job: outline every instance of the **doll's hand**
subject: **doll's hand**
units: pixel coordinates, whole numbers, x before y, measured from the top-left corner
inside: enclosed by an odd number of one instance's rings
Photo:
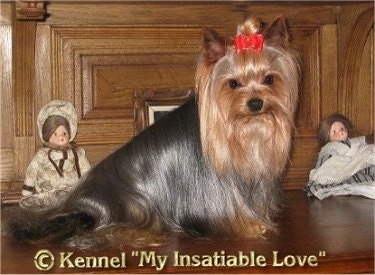
[[[54,189],[53,188],[53,187],[50,181],[46,180],[44,181],[39,184],[40,188],[42,191],[43,192],[48,192]]]

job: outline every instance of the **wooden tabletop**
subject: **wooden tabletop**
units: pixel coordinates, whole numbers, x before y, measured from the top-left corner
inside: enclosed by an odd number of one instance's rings
[[[2,236],[1,251],[1,273],[142,273],[351,273],[374,272],[374,201],[363,197],[350,196],[328,198],[322,201],[308,198],[302,191],[286,191],[285,206],[278,219],[279,233],[268,233],[265,239],[249,241],[205,240],[190,239],[182,236],[173,236],[164,244],[158,247],[131,248],[125,246],[121,249],[110,249],[83,251],[62,246],[14,244],[6,236]],[[8,206],[2,206],[2,213],[6,212]],[[52,266],[50,257],[55,258]]]

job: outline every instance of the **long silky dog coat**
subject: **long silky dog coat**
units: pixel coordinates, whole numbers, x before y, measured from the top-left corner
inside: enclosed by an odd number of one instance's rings
[[[268,229],[274,229],[272,218],[278,209],[279,179],[287,161],[291,144],[291,136],[294,129],[293,116],[296,108],[300,74],[297,54],[285,43],[288,37],[284,20],[279,18],[266,28],[253,18],[238,28],[238,35],[260,35],[265,43],[258,49],[235,49],[213,30],[206,29],[203,41],[204,46],[197,70],[197,97],[170,113],[142,132],[131,141],[96,165],[80,181],[77,187],[63,205],[34,218],[23,219],[13,224],[13,234],[17,240],[41,240],[54,241],[70,238],[76,241],[89,233],[94,236],[116,226],[125,228],[144,229],[160,234],[168,232],[183,232],[191,236],[199,236],[233,238],[252,238],[261,235]],[[83,246],[91,246],[96,242],[88,240]],[[111,241],[111,235],[106,241]]]

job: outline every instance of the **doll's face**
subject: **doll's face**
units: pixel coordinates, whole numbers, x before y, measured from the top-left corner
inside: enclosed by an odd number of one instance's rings
[[[344,124],[342,122],[338,122],[338,121],[332,124],[330,131],[330,141],[343,141],[347,139],[348,137],[348,131]]]
[[[49,140],[49,143],[59,146],[64,146],[68,144],[69,142],[69,134],[67,130],[64,126],[62,126],[62,125],[58,127],[51,136]]]

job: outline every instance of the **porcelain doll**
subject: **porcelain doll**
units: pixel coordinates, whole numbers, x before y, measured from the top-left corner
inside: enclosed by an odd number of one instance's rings
[[[309,181],[305,189],[308,195],[322,199],[332,195],[361,195],[375,199],[375,148],[373,144],[373,135],[353,137],[353,126],[349,119],[340,114],[333,114],[320,123],[318,134],[318,140],[321,147],[315,168],[310,172]]]
[[[76,147],[73,140],[77,132],[77,115],[73,106],[70,102],[55,100],[45,105],[40,111],[37,119],[38,131],[40,137],[43,143],[43,147],[39,149],[27,168],[20,204],[21,207],[33,210],[41,210],[55,204],[58,204],[74,186],[76,181],[90,168],[90,165],[83,148]]]

